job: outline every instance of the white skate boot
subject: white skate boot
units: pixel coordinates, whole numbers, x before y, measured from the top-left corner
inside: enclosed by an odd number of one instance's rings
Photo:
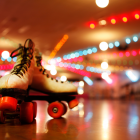
[[[62,82],[50,77],[48,73],[47,75],[47,70],[41,65],[41,61],[42,59],[40,54],[38,50],[36,48],[35,53],[35,60],[36,62],[34,70],[33,80],[31,85],[31,89],[47,94],[52,97],[48,102],[53,103],[54,103],[55,99],[57,101],[64,101],[68,102],[69,108],[72,108],[78,105],[78,102],[75,96],[69,96],[72,95],[77,95],[77,87],[71,83],[67,81],[68,82]],[[59,117],[56,115],[57,117],[51,115],[52,117],[57,118]],[[54,112],[56,111],[55,109],[58,107],[54,107]],[[48,112],[50,115],[49,111],[48,109]],[[67,106],[63,107],[66,108],[66,107]],[[52,111],[52,109],[49,110]]]
[[[0,111],[6,111],[4,110],[15,111],[17,108],[17,100],[25,97],[28,95],[27,90],[29,85],[31,85],[32,81],[33,74],[35,62],[34,57],[34,44],[31,39],[27,39],[25,42],[24,46],[22,46],[20,45],[18,49],[14,50],[11,54],[11,56],[12,58],[17,56],[17,60],[15,65],[14,66],[14,67],[9,74],[4,76],[1,78],[0,79],[0,94],[2,94],[2,96],[0,99]],[[1,119],[1,115],[0,117]]]

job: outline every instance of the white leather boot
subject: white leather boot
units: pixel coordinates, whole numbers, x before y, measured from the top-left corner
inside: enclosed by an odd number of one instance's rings
[[[34,44],[31,39],[27,39],[25,42],[24,46],[22,46],[20,45],[18,49],[14,50],[11,54],[11,56],[12,58],[17,56],[17,60],[14,66],[14,67],[9,74],[4,76],[1,78],[0,79],[0,93],[4,97],[0,98],[0,110],[4,110],[7,109],[11,110],[15,110],[17,105],[17,98],[19,98],[23,96],[26,96],[28,87],[32,83],[32,79],[33,75],[35,62],[34,57]]]
[[[59,81],[53,78],[52,79],[48,73],[47,75],[47,70],[45,69],[44,68],[41,64],[41,59],[42,61],[41,55],[37,49],[35,51],[35,58],[36,62],[34,70],[33,80],[31,85],[31,89],[37,90],[41,92],[45,92],[44,93],[52,95],[52,94],[71,95],[76,95],[77,93],[77,87],[71,83],[67,81],[65,82]]]

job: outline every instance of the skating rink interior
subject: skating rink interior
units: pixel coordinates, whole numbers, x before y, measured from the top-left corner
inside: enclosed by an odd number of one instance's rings
[[[0,139],[3,140],[7,139],[8,140],[45,140],[49,139],[54,140],[94,140],[92,139],[99,140],[139,140],[140,138],[140,101],[136,100],[97,100],[89,99],[81,97],[78,97],[79,102],[79,106],[73,109],[68,111],[62,118],[58,119],[54,119],[49,116],[47,112],[48,103],[45,101],[36,101],[38,106],[37,107],[37,116],[35,121],[31,124],[21,124],[18,119],[14,119],[6,120],[6,124],[0,124]]]
[[[25,40],[29,38],[34,42],[35,46],[42,55],[41,63],[51,78],[51,80],[57,81],[53,79],[55,78],[62,81],[61,77],[65,76],[63,81],[66,79],[74,84],[78,87],[78,94],[76,95],[79,102],[78,106],[72,109],[68,109],[67,113],[59,119],[54,119],[50,117],[47,111],[49,104],[47,101],[34,100],[37,102],[37,115],[33,123],[27,124],[22,124],[18,118],[8,119],[7,117],[5,124],[0,124],[0,140],[140,140],[140,0],[109,0],[107,7],[102,8],[94,2],[99,0],[0,0],[0,78],[11,72],[17,60],[8,56],[4,60],[2,53],[4,51],[12,52],[19,47],[19,44],[24,45]],[[43,92],[30,91],[31,96],[32,95],[36,94],[40,96]],[[39,73],[35,72],[30,74],[32,76],[39,75]],[[58,86],[50,85],[57,91]],[[23,69],[25,70],[25,74],[30,71]],[[41,90],[45,88],[38,86]],[[43,68],[41,74],[45,72]],[[22,66],[29,66],[29,64],[23,65]],[[106,42],[101,46],[102,42]],[[41,79],[38,78],[35,82]],[[8,85],[8,82],[3,81]],[[81,81],[82,85],[79,84]],[[30,79],[25,80],[30,81]]]

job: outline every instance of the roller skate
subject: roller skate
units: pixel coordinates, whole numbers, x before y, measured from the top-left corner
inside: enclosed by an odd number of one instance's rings
[[[22,102],[28,95],[28,88],[30,84],[31,86],[33,74],[35,62],[34,57],[34,44],[31,39],[27,39],[25,42],[24,46],[19,45],[19,48],[18,48],[11,53],[11,58],[16,57],[17,57],[17,60],[14,66],[14,67],[9,74],[4,76],[1,78],[0,79],[0,93],[2,96],[0,99],[0,122],[3,123],[5,122],[5,118],[8,117],[19,116],[21,122],[30,123],[32,122],[34,117],[35,117],[36,111],[36,103],[26,102]]]
[[[35,60],[36,62],[34,70],[33,80],[31,85],[30,88],[36,91],[38,91],[46,94],[49,96],[39,97],[29,97],[32,99],[36,99],[36,98],[40,100],[45,100],[49,102],[48,112],[51,117],[55,118],[59,118],[66,113],[68,108],[66,107],[69,107],[71,109],[78,105],[78,100],[77,100],[75,95],[77,95],[77,87],[71,83],[67,81],[65,82],[60,81],[53,78],[49,76],[46,69],[41,65],[41,61],[42,59],[41,55],[38,50],[35,50]],[[68,106],[67,105],[68,102]],[[66,102],[63,102],[64,101]]]

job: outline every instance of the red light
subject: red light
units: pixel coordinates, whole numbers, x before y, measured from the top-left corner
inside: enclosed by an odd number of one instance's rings
[[[115,19],[111,19],[111,23],[114,24],[116,23],[116,20]]]
[[[130,52],[127,52],[125,53],[128,58],[130,56]]]
[[[91,29],[94,29],[95,28],[95,24],[91,23],[90,26]]]
[[[79,61],[82,62],[83,61],[83,57],[79,57]]]
[[[135,56],[137,55],[137,52],[136,51],[132,51],[132,55]]]
[[[121,51],[119,54],[120,57],[123,57],[123,53]]]
[[[122,21],[123,19],[123,22],[127,22],[128,18],[127,20],[127,17],[123,17]]]
[[[139,14],[135,14],[135,19],[139,19],[140,18]]]

